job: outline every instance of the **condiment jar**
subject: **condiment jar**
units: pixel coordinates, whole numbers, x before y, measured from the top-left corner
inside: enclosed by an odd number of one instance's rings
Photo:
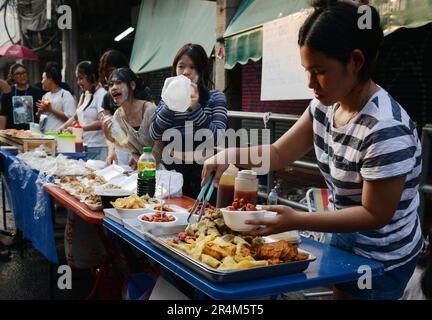
[[[239,199],[243,198],[245,204],[250,203],[256,205],[258,196],[258,191],[259,187],[258,182],[257,173],[251,170],[243,170],[238,173],[235,179],[234,194],[234,199]]]
[[[231,164],[226,171],[222,175],[220,179],[217,193],[216,208],[224,208],[228,206],[231,206],[234,199],[234,191],[235,179],[238,173],[238,168]]]

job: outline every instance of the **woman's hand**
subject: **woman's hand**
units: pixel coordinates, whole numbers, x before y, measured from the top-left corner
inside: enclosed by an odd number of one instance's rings
[[[111,119],[105,119],[107,120],[103,120],[102,123],[101,127],[103,131],[106,138],[107,139],[112,142],[115,142],[114,138],[112,137],[110,129],[112,125],[112,123]]]
[[[247,232],[248,235],[257,236],[263,236],[280,233],[282,232],[299,229],[300,214],[291,208],[287,206],[279,205],[274,205],[272,206],[262,206],[263,210],[271,211],[278,213],[274,217],[250,220],[245,221],[246,224],[255,225],[257,226],[257,229]]]
[[[111,153],[107,156],[107,157],[105,161],[105,165],[106,167],[111,165],[115,161],[117,164],[118,162],[118,160],[115,152]]]
[[[41,114],[47,112],[51,112],[52,110],[52,106],[51,102],[45,99],[41,100],[40,99],[37,103],[36,101],[36,105],[38,108],[38,114]]]
[[[130,157],[128,164],[132,169],[133,170],[135,170],[137,167],[137,162],[131,155],[131,159]]]
[[[228,153],[230,149],[227,149],[220,152],[214,156],[206,160],[203,167],[202,176],[201,186],[204,186],[212,171],[215,171],[215,176],[214,180],[215,182],[215,186],[218,187],[220,178],[222,174],[226,171],[229,166],[228,157]]]
[[[191,97],[191,109],[194,110],[199,106],[199,92],[198,85],[194,83],[191,83],[192,90]]]

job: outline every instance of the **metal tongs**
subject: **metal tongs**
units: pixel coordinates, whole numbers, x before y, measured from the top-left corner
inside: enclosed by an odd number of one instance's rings
[[[212,171],[209,177],[204,186],[201,190],[195,202],[187,219],[188,224],[190,222],[190,218],[195,214],[199,204],[203,198],[205,193],[206,194],[199,213],[198,220],[196,221],[200,221],[202,216],[205,211],[207,204],[211,197],[214,190],[214,183],[215,171]]]

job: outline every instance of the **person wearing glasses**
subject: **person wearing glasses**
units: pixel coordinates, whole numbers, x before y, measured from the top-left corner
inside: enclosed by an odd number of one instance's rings
[[[0,125],[0,130],[7,129],[18,129],[29,130],[29,122],[38,122],[36,102],[40,100],[43,94],[41,90],[34,86],[28,84],[28,73],[27,69],[24,65],[16,63],[10,67],[9,76],[10,79],[13,84],[10,89],[10,92],[4,92],[1,98]]]

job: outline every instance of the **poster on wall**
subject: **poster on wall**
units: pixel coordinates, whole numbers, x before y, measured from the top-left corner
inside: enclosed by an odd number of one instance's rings
[[[299,48],[297,42],[299,29],[311,11],[306,10],[263,24],[263,49],[261,95],[261,101],[284,100],[295,100],[312,99],[313,95],[307,84],[307,74],[301,64]]]

